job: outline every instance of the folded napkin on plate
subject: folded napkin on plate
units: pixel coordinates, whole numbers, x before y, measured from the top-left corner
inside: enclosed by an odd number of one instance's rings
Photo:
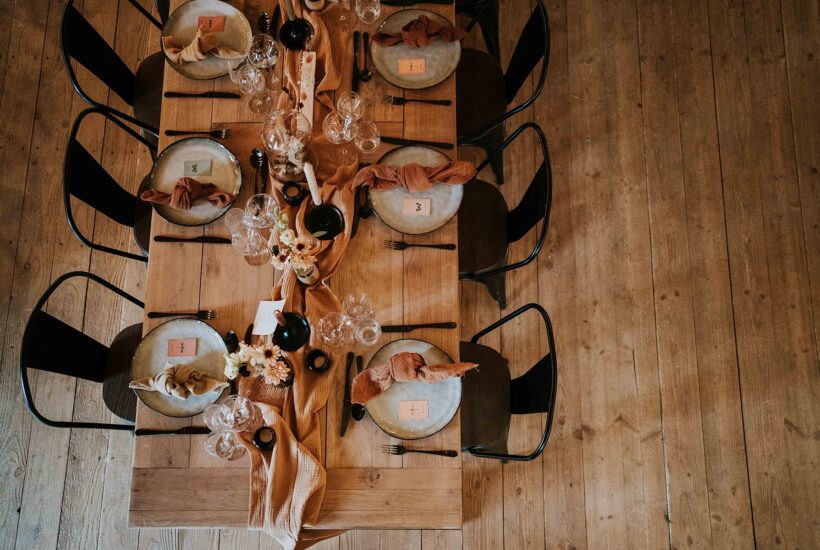
[[[394,381],[419,381],[430,384],[444,380],[448,378],[462,375],[467,371],[478,366],[474,363],[457,363],[428,366],[420,354],[409,352],[402,352],[393,355],[388,359],[388,363],[367,369],[355,376],[352,383],[351,399],[353,403],[364,404],[371,399],[383,393],[391,386]]]
[[[376,190],[382,190],[391,189],[402,185],[412,192],[418,192],[428,190],[435,184],[447,184],[454,185],[466,183],[476,176],[475,166],[471,163],[466,161],[451,161],[442,165],[433,167],[424,167],[414,162],[397,168],[379,164],[364,167],[357,173],[353,184],[354,188],[363,185],[367,185]]]
[[[186,399],[192,395],[200,396],[213,392],[221,392],[230,384],[215,380],[203,373],[195,370],[193,366],[185,364],[172,365],[166,362],[165,370],[153,376],[141,378],[130,382],[129,388],[148,391],[155,391],[175,398]]]
[[[240,58],[243,54],[226,47],[220,44],[220,40],[219,33],[209,31],[201,26],[197,31],[196,37],[191,43],[186,46],[177,43],[174,36],[167,36],[163,37],[163,46],[169,60],[179,65],[183,65],[189,62],[195,62],[204,60],[211,56],[227,59]]]
[[[145,190],[140,196],[143,201],[161,204],[168,204],[173,208],[181,210],[190,209],[194,200],[199,199],[206,200],[218,208],[223,208],[233,201],[234,195],[221,190],[213,184],[200,182],[190,177],[181,177],[170,194],[152,189]]]
[[[424,47],[430,44],[438,37],[447,42],[451,42],[464,39],[467,35],[466,31],[450,26],[444,26],[431,20],[426,15],[421,15],[404,26],[401,33],[394,34],[378,32],[373,35],[372,40],[384,46],[392,46],[403,43],[413,47]]]

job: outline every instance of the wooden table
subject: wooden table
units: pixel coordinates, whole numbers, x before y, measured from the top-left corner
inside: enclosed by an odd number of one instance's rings
[[[344,381],[344,368],[336,368],[336,385],[322,414],[327,488],[316,528],[398,528],[461,529],[461,460],[424,455],[391,456],[380,453],[381,444],[399,443],[386,435],[369,419],[350,423],[345,438],[338,437]],[[212,458],[204,451],[204,436],[171,436],[136,437],[128,525],[135,527],[246,527],[249,500],[248,459],[226,462]],[[384,324],[459,320],[459,293],[457,253],[413,248],[402,252],[385,249],[382,241],[392,239],[414,242],[457,242],[456,219],[430,235],[404,237],[372,218],[362,221],[330,286],[340,298],[350,291],[365,291],[374,302],[377,319]],[[272,266],[250,267],[227,245],[214,244],[151,243],[145,311],[217,309],[219,318],[208,322],[222,334],[232,329],[241,336],[252,321],[259,301],[269,298],[274,279]],[[381,99],[385,93],[412,98],[455,98],[455,77],[424,91],[404,91],[390,86],[376,75],[369,83],[361,83],[359,92],[368,102],[367,116],[378,122],[381,134],[456,143],[456,108],[413,104],[390,106]],[[163,99],[161,130],[231,127],[234,135],[223,142],[241,161],[244,185],[237,204],[241,206],[252,191],[254,173],[248,159],[251,148],[261,146],[261,123],[265,117],[251,114],[242,100]],[[165,65],[165,90],[193,91],[236,90],[227,77],[211,81],[190,81]],[[156,413],[138,402],[136,427],[171,429],[189,425],[202,425],[201,418],[174,419]],[[152,235],[228,235],[221,221],[202,228],[178,227],[155,215],[152,222]],[[458,330],[417,330],[409,336],[430,342],[458,358]],[[458,416],[443,431],[419,443],[429,448],[459,449],[461,440]],[[260,11],[272,12],[272,1],[235,1],[254,24]],[[424,6],[454,21],[454,6]],[[382,145],[377,152],[361,160],[374,161],[393,146]],[[160,135],[160,150],[178,139]],[[145,331],[162,322],[145,318]],[[339,90],[349,90],[351,77],[348,73]],[[377,348],[361,351],[367,361]],[[382,344],[401,335],[384,335]],[[385,16],[396,10],[383,6]],[[454,150],[444,152],[454,158]]]

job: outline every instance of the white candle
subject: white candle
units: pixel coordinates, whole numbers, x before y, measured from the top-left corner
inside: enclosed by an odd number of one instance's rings
[[[304,167],[304,171],[308,184],[314,205],[318,206],[322,204],[322,200],[318,184],[312,164],[308,162],[305,162]]]

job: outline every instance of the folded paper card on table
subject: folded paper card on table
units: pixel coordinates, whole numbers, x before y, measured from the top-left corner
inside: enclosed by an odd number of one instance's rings
[[[168,340],[168,348],[167,355],[170,357],[194,357],[197,353],[197,338],[187,338],[183,339],[175,338]]]
[[[404,400],[399,402],[399,419],[416,420],[424,420],[428,418],[429,414],[429,404],[427,400]]]
[[[427,198],[404,198],[402,205],[402,214],[406,216],[430,216],[431,212],[431,199]]]
[[[192,177],[201,176],[210,176],[212,169],[212,159],[205,159],[203,160],[190,160],[184,161],[184,176]]]
[[[405,75],[423,75],[425,72],[425,59],[400,59],[399,61],[398,74]]]
[[[285,299],[277,301],[261,301],[259,304],[253,326],[252,335],[265,336],[274,334],[277,324],[275,317],[275,312],[284,310]]]
[[[200,29],[204,29],[209,32],[220,32],[224,31],[225,23],[225,16],[200,16],[198,19],[198,26]]]

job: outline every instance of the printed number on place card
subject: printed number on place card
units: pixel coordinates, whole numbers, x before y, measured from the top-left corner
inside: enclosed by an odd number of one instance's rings
[[[404,198],[402,205],[402,214],[405,216],[430,216],[431,212],[431,199],[427,198],[421,198],[417,199],[409,198]]]
[[[425,64],[425,59],[421,58],[422,59],[399,59],[399,68],[398,73],[401,75],[422,75],[426,73]]]
[[[224,30],[225,20],[225,16],[200,16],[198,19],[198,25],[200,28],[203,27],[207,30],[211,32],[221,32]]]
[[[168,340],[167,356],[172,357],[191,357],[196,356],[197,350],[197,338],[190,338],[188,339],[172,339]]]
[[[406,419],[423,420],[428,418],[428,400],[408,400],[399,402],[399,419]]]
[[[192,177],[201,176],[210,176],[212,171],[212,161],[210,158],[205,160],[198,160],[184,161],[184,176]]]

